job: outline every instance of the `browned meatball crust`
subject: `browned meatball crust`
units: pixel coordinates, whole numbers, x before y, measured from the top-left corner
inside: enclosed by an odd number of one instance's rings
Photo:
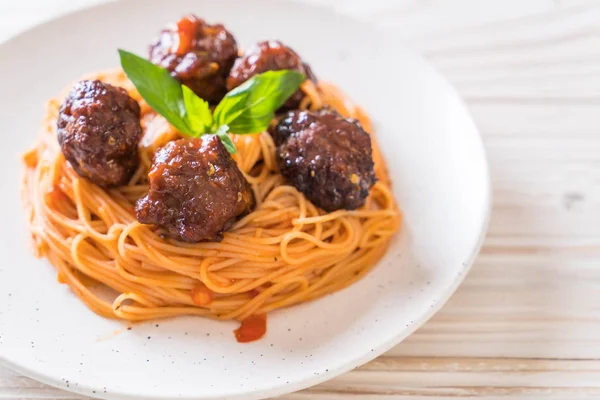
[[[247,52],[242,57],[237,59],[227,78],[227,89],[230,90],[240,85],[255,75],[268,71],[274,71],[287,69],[301,72],[309,79],[316,83],[316,80],[310,68],[307,64],[303,63],[298,54],[288,47],[277,41],[263,41]],[[302,91],[298,90],[289,98],[282,108],[285,109],[297,109],[303,97]]]
[[[204,240],[215,241],[220,240],[222,232],[230,228],[238,217],[251,211],[254,206],[254,199],[252,189],[218,137],[214,135],[205,135],[200,138],[192,139],[182,139],[170,142],[156,153],[153,164],[148,176],[149,184],[149,193],[136,203],[136,212],[138,221],[145,224],[153,224],[160,228],[161,233],[169,237],[186,242],[196,242]]]
[[[59,111],[57,123],[57,137],[63,154],[78,174],[103,187],[125,185],[131,177],[139,163],[137,146],[142,134],[140,123],[140,106],[124,89],[96,80],[84,80],[75,84],[68,94]]]
[[[317,112],[303,111],[289,111],[270,131],[277,146],[276,153],[281,174],[315,205],[329,212],[341,209],[356,209],[364,204],[371,186],[376,182],[370,137],[355,120],[345,119],[333,111],[321,110]]]
[[[218,103],[226,93],[226,86],[225,81],[238,54],[236,39],[220,24],[211,25],[193,15],[189,15],[182,18],[176,25],[165,28],[157,39],[150,47],[150,61],[155,64],[167,69],[175,79],[188,86],[200,97],[213,104]]]

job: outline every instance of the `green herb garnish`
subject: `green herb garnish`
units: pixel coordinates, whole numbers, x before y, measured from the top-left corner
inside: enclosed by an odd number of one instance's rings
[[[237,134],[248,134],[262,132],[266,130],[275,113],[298,88],[306,78],[301,72],[291,70],[269,71],[255,76],[228,93],[215,108],[213,115],[207,102],[196,95],[191,89],[175,80],[166,69],[155,65],[145,59],[123,50],[119,50],[122,68],[148,105],[161,115],[172,125],[183,134],[194,137],[212,133],[217,135],[231,154],[237,150],[226,132]]]

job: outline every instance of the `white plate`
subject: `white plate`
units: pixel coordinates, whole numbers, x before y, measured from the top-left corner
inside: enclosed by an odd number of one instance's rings
[[[489,211],[490,191],[486,161],[479,134],[464,106],[448,83],[420,58],[398,48],[393,37],[385,37],[356,22],[323,9],[275,0],[242,1],[226,0],[197,0],[161,1],[133,0],[108,4],[59,18],[25,33],[0,46],[0,104],[2,127],[0,198],[1,229],[0,234],[0,360],[17,371],[54,386],[93,396],[118,399],[256,399],[298,390],[329,379],[373,359],[401,341],[440,308],[463,279],[483,238]],[[371,114],[394,181],[394,192],[405,217],[401,234],[395,239],[387,255],[368,276],[350,288],[310,303],[271,313],[266,338],[250,344],[237,344],[232,333],[237,324],[194,318],[181,318],[138,325],[128,332],[121,323],[96,316],[63,285],[58,284],[51,265],[30,255],[18,194],[20,165],[18,155],[35,141],[45,101],[82,74],[118,65],[117,46],[145,54],[148,44],[164,24],[188,12],[227,25],[244,48],[261,39],[278,38],[298,51],[311,65],[319,78],[337,83]]]

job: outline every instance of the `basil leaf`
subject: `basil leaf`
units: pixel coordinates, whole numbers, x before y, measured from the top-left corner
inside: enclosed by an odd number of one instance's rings
[[[193,133],[192,136],[196,137],[208,132],[213,123],[212,113],[207,102],[198,96],[188,87],[184,85],[181,85],[182,92],[185,106],[187,123]]]
[[[275,113],[298,88],[301,83],[305,80],[305,76],[300,72],[292,70],[281,70],[277,71],[269,71],[256,75],[228,93],[214,110],[214,126],[228,125],[231,133],[240,134],[264,132],[274,117]]]
[[[235,154],[237,151],[235,145],[231,139],[227,134],[228,129],[230,128],[226,125],[222,125],[215,131],[215,135],[217,135],[218,136],[225,147],[230,154]]]
[[[155,65],[145,59],[123,50],[119,49],[121,65],[127,76],[131,81],[139,92],[142,97],[155,111],[161,115],[178,130],[183,133],[189,135],[194,133],[186,121],[186,109],[182,89],[180,83],[170,76],[169,72],[165,69]]]

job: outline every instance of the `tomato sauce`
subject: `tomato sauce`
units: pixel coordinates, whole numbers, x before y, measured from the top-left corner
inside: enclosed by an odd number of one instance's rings
[[[255,341],[262,338],[266,334],[266,329],[267,317],[265,313],[261,315],[252,315],[241,321],[240,327],[234,331],[237,342],[241,343],[245,343]]]
[[[46,193],[46,200],[53,208],[57,208],[58,203],[64,202],[69,200],[69,199],[62,191],[58,186],[59,185],[54,185]]]
[[[203,284],[199,283],[192,289],[191,294],[192,300],[196,305],[201,306],[206,306],[213,302],[213,292]]]
[[[177,23],[178,41],[178,46],[176,52],[177,55],[182,56],[189,52],[191,50],[196,33],[197,25],[195,21],[188,17],[189,18],[183,18]]]

